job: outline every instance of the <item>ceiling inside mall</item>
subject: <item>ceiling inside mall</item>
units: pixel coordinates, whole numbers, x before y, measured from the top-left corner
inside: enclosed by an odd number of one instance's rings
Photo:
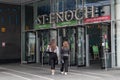
[[[40,0],[0,0],[0,3],[4,3],[17,4],[22,4],[29,3],[37,1],[42,1]]]

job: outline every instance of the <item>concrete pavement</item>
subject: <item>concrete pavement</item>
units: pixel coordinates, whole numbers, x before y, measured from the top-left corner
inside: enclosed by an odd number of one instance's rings
[[[59,67],[57,67],[55,74],[56,75],[51,75],[50,70],[50,66],[46,65],[42,66],[39,64],[3,64],[5,65],[0,65],[0,80],[120,80],[120,71],[119,69],[111,70],[105,71],[107,70],[97,69],[83,68],[79,67],[81,68],[75,67],[71,67],[70,66],[68,75],[62,75],[59,70]]]

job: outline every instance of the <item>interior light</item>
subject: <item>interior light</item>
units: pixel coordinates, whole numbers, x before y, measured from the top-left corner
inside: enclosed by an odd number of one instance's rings
[[[6,32],[6,28],[4,27],[2,27],[1,30],[1,32]]]

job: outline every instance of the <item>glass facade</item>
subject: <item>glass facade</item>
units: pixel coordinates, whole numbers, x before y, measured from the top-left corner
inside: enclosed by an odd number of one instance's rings
[[[32,30],[33,28],[34,21],[33,20],[33,6],[31,6],[31,3],[30,5],[26,5],[25,8],[25,30]]]
[[[26,30],[38,29],[43,28],[48,28],[53,27],[50,25],[54,23],[55,25],[56,23],[56,21],[55,20],[59,18],[57,17],[61,18],[59,17],[63,15],[62,14],[58,16],[56,17],[55,18],[56,14],[52,14],[57,12],[58,13],[57,16],[59,13],[60,12],[66,12],[66,14],[67,14],[71,15],[75,13],[67,12],[68,11],[70,10],[73,11],[79,8],[83,8],[84,5],[84,7],[88,6],[90,8],[86,8],[91,10],[93,5],[94,7],[95,5],[94,11],[96,12],[93,14],[97,16],[102,15],[100,16],[106,15],[110,15],[110,8],[109,4],[110,6],[109,0],[106,0],[109,2],[105,4],[99,3],[98,2],[94,4],[92,4],[85,0],[49,0],[51,1],[43,0],[45,1],[40,1],[39,3],[39,1],[35,4],[37,4],[37,10],[35,14],[37,14],[36,18],[34,20],[33,17],[35,17],[33,12],[34,10],[34,4],[32,4],[26,5],[25,15],[26,14],[25,18],[26,20],[25,19],[26,25]],[[68,17],[67,15],[65,19],[62,20],[68,19],[67,20],[71,18],[71,16]],[[83,15],[81,11],[80,15],[79,12],[77,15],[81,16]],[[92,14],[90,13],[86,15],[90,15],[88,17],[91,15],[92,17]],[[104,1],[100,0],[99,1],[104,3]],[[69,24],[73,23],[74,22],[69,22]],[[77,24],[76,20],[75,23],[76,24]],[[58,22],[57,26],[59,24]],[[67,23],[66,25],[68,25]],[[82,2],[83,1],[85,2]],[[44,25],[41,25],[42,24]]]
[[[65,38],[66,39],[71,43],[70,46],[71,50],[70,59],[70,65],[90,65],[91,59],[94,60],[93,55],[89,54],[89,47],[97,44],[99,48],[100,46],[101,48],[101,43],[103,47],[108,49],[109,52],[111,52],[111,33],[110,35],[111,27],[110,19],[111,13],[111,9],[110,0],[48,0],[50,1],[46,0],[43,1],[37,2],[33,4],[26,5],[25,9],[25,25],[26,33],[30,33],[30,32],[26,30],[31,30],[35,31],[35,36],[36,40],[35,42],[36,50],[35,55],[37,55],[39,56],[35,58],[39,60],[37,61],[43,64],[43,57],[44,51],[46,47],[49,42],[51,37],[56,37],[59,47],[61,47],[62,42]],[[76,19],[71,20],[71,14],[78,14],[74,12],[77,8],[85,9],[83,10],[87,12],[83,12],[88,16],[84,18],[87,21],[91,21],[93,22],[84,22],[86,23],[82,26],[81,27],[82,22],[79,20],[74,20]],[[54,21],[56,20],[58,18],[62,20],[62,13],[59,12],[63,12],[65,14],[64,16],[64,20],[58,23]],[[103,55],[105,55],[101,52],[98,59],[103,58]],[[44,58],[46,64],[47,62],[48,64],[48,55]],[[46,31],[49,36],[43,36]],[[109,39],[104,39],[103,35],[107,35],[107,38]],[[52,27],[56,29],[52,31]],[[64,21],[66,18],[68,20]],[[50,23],[50,20],[54,20],[52,21]],[[66,26],[66,23],[69,23],[69,25],[67,24]],[[36,7],[35,9],[35,5],[37,5]],[[106,31],[103,30],[107,29],[106,30]],[[94,37],[97,36],[99,37]],[[57,18],[56,17],[57,14]],[[52,36],[51,34],[52,32]],[[109,50],[108,48],[109,46]],[[102,54],[102,58],[101,56]]]
[[[46,15],[44,14],[49,15],[50,13],[50,0],[48,1],[49,0],[45,0],[41,2],[38,2],[38,6],[37,11],[38,13],[36,14],[41,15]]]

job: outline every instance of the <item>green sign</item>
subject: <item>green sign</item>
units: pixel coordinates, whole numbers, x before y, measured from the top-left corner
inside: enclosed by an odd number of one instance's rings
[[[57,27],[61,27],[68,26],[73,26],[77,24],[77,20],[72,20],[72,21],[60,22],[56,24]]]
[[[58,27],[71,26],[73,26],[77,24],[77,20],[71,20],[73,21],[60,22],[55,25]],[[39,24],[36,24],[34,27],[34,29],[47,29],[51,28],[51,24],[41,24],[43,25]]]
[[[34,27],[34,29],[47,29],[51,27],[51,24],[45,24],[39,25],[41,24],[36,24]]]

